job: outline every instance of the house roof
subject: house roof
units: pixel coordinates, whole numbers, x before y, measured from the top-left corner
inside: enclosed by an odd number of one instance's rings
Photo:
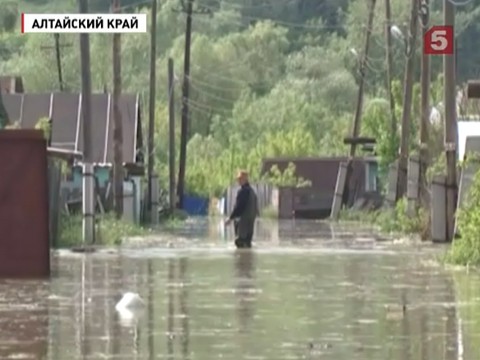
[[[18,121],[21,128],[34,128],[38,120],[43,117],[48,117],[52,119],[52,147],[73,151],[83,151],[83,121],[81,105],[81,94],[69,93],[45,93],[41,94],[3,94],[3,101],[11,123]],[[91,99],[92,115],[92,155],[94,163],[113,163],[114,152],[113,139],[113,103],[111,94],[93,94]],[[122,94],[120,98],[120,110],[122,115],[123,131],[123,149],[124,163],[136,163],[136,150],[143,146],[141,128],[139,95]]]

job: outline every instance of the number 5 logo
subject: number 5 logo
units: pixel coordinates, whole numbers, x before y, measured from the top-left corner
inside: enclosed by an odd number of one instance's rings
[[[433,55],[452,55],[454,52],[454,34],[452,26],[434,26],[427,31],[424,36],[424,54]]]

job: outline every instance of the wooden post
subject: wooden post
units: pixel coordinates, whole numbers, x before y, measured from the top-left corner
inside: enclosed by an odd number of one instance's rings
[[[113,189],[115,214],[118,219],[122,218],[123,210],[123,183],[124,179],[123,156],[123,131],[122,116],[120,108],[121,82],[121,33],[114,33],[113,36],[113,100],[114,126],[113,138],[114,142],[114,153],[113,176],[113,180],[114,184]],[[120,0],[113,0],[113,13],[120,13]]]
[[[395,112],[395,101],[394,96],[392,90],[392,73],[393,69],[392,42],[392,38],[391,29],[392,25],[391,18],[391,11],[390,0],[385,0],[385,39],[387,48],[386,49],[387,88],[388,93],[389,97],[390,110],[391,122],[391,136],[392,140],[396,138],[397,132],[397,122]]]
[[[456,205],[457,185],[456,167],[457,135],[456,101],[455,78],[455,55],[443,54],[444,88],[445,120],[445,148],[447,171],[446,187],[447,187],[446,213],[447,219],[447,241],[452,241],[454,233],[454,225]],[[444,25],[453,27],[455,23],[455,6],[450,0],[444,0]]]
[[[83,150],[82,193],[83,199],[82,203],[83,223],[83,243],[93,244],[94,240],[95,231],[94,180],[94,168],[92,163],[91,124],[91,80],[90,57],[89,35],[85,32],[80,35],[80,49],[81,71],[82,84],[81,101],[81,105],[83,117],[83,139],[84,143]],[[79,4],[79,13],[88,13],[88,5],[87,0],[78,0]]]
[[[174,63],[172,58],[168,58],[168,84],[169,106],[169,193],[170,213],[172,217],[174,214],[176,204],[175,183],[175,115],[174,78]]]
[[[41,48],[43,49],[50,50],[53,48],[55,51],[56,62],[58,78],[59,85],[59,89],[62,93],[65,89],[65,85],[63,79],[63,75],[61,57],[62,59],[61,52],[61,48],[67,47],[71,47],[73,45],[69,44],[60,44],[60,34],[56,33],[54,35],[53,33],[54,39],[54,46],[42,46]]]
[[[152,212],[152,186],[154,167],[155,154],[154,153],[154,144],[155,122],[155,109],[156,87],[156,27],[157,5],[157,0],[152,0],[151,18],[150,51],[150,73],[149,106],[149,115],[148,138],[148,149],[147,188],[148,210]]]
[[[364,90],[365,76],[366,74],[369,49],[374,15],[375,10],[376,0],[371,0],[370,8],[368,18],[368,22],[365,37],[365,46],[363,55],[360,64],[359,73],[360,71],[360,80],[357,98],[356,108],[352,132],[352,138],[355,139],[358,137],[361,123],[361,119],[363,106]],[[350,153],[350,157],[355,157],[357,143],[354,140],[351,144]]]
[[[353,140],[351,144],[349,157],[346,173],[344,177],[338,177],[343,183],[338,184],[342,190],[342,203],[346,205],[349,195],[349,186],[352,169],[352,161],[355,156],[357,143],[355,140],[359,135],[363,105],[364,91],[365,78],[367,67],[368,56],[374,16],[375,10],[376,0],[371,0],[367,23],[367,28],[365,31],[365,46],[359,69],[360,76],[360,80],[357,98],[357,102],[352,131],[352,136]]]
[[[184,71],[182,93],[182,109],[181,130],[180,149],[179,170],[177,188],[178,203],[177,206],[180,210],[183,206],[183,202],[185,189],[186,157],[187,159],[187,145],[189,133],[189,95],[190,61],[191,40],[192,28],[192,14],[209,14],[210,10],[207,8],[201,8],[193,12],[193,4],[194,0],[186,0],[186,4],[182,10],[187,15],[186,24],[184,62]],[[182,5],[185,3],[182,0]]]
[[[185,42],[184,71],[182,93],[182,108],[181,131],[180,148],[179,171],[177,187],[178,204],[178,208],[182,209],[184,196],[186,164],[188,133],[189,103],[188,105],[189,97],[189,87],[190,65],[190,52],[191,42],[192,22],[193,0],[187,0],[186,13],[187,17],[186,24]]]
[[[407,56],[406,68],[405,68],[404,91],[403,101],[402,124],[400,151],[399,165],[398,170],[397,199],[401,198],[406,193],[407,179],[407,167],[409,152],[409,147],[411,119],[411,115],[413,86],[414,66],[418,21],[418,0],[411,0],[411,13],[409,35],[408,48],[406,52]]]
[[[431,78],[430,69],[430,55],[423,53],[421,60],[421,112],[420,135],[420,160],[419,183],[419,203],[423,208],[427,208],[429,203],[428,196],[428,188],[426,176],[426,172],[430,161],[428,147],[429,138],[430,106],[430,86]],[[421,22],[423,33],[423,41],[425,41],[425,35],[428,30],[429,16],[429,0],[422,0],[421,7]]]
[[[63,82],[62,69],[61,59],[60,48],[59,36],[61,36],[57,33],[55,34],[54,35],[55,47],[56,59],[58,76],[59,84],[60,91],[63,92],[64,88]]]
[[[154,173],[153,175],[152,173],[151,184],[151,197],[150,201],[151,205],[150,213],[151,223],[152,225],[156,225],[158,224],[159,216],[159,211],[158,213],[159,205],[159,189],[158,176]]]

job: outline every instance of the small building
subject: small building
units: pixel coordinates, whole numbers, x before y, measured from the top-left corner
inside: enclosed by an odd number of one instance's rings
[[[299,188],[283,187],[279,188],[278,211],[280,218],[290,218],[294,217],[307,218],[324,218],[329,217],[334,196],[338,172],[340,163],[348,161],[348,157],[330,157],[306,158],[285,157],[281,158],[268,158],[263,160],[262,174],[267,173],[275,164],[280,171],[284,171],[291,162],[295,165],[295,176],[311,182],[311,186]],[[355,201],[366,193],[378,191],[378,165],[375,157],[354,158],[352,163],[353,171],[349,183],[349,192],[348,203],[351,207]]]
[[[40,118],[46,117],[52,120],[51,146],[58,149],[63,149],[68,151],[83,152],[84,146],[83,136],[82,95],[77,93],[4,93],[2,97],[5,108],[8,114],[10,123],[17,123],[19,127],[29,129],[34,128]],[[141,105],[138,95],[122,94],[120,98],[120,111],[122,116],[123,134],[123,160],[126,176],[126,187],[134,186],[136,195],[136,212],[135,218],[139,218],[140,211],[141,187],[141,178],[144,174],[143,151],[143,138],[141,116]],[[92,94],[91,102],[92,114],[92,142],[91,147],[96,176],[99,186],[99,190],[105,192],[108,183],[111,178],[111,169],[114,158],[113,125],[113,106],[112,95],[107,93]],[[76,161],[72,165],[69,188],[74,198],[81,192],[81,163]]]

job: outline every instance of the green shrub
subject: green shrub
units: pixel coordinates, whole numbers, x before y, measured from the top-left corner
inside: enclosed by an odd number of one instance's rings
[[[125,237],[138,236],[146,234],[148,230],[130,222],[123,220],[117,220],[113,214],[106,214],[104,215],[97,215],[96,238],[96,244],[107,246],[120,245]],[[80,245],[83,243],[82,238],[82,215],[70,215],[62,214],[60,218],[59,237],[57,243],[59,248],[67,248]]]
[[[460,265],[480,265],[480,172],[477,172],[474,177],[474,180],[470,188],[469,193],[463,206],[457,212],[458,229],[461,237],[453,241],[452,245],[446,255],[446,261],[453,264]]]
[[[389,209],[382,209],[374,211],[366,211],[358,210],[354,211],[350,210],[343,210],[340,215],[340,220],[368,222],[379,227],[382,232],[392,233],[413,234],[424,234],[428,231],[429,221],[428,212],[422,209],[416,210],[415,216],[410,216],[406,215],[407,201],[404,197],[397,202],[395,208]]]

